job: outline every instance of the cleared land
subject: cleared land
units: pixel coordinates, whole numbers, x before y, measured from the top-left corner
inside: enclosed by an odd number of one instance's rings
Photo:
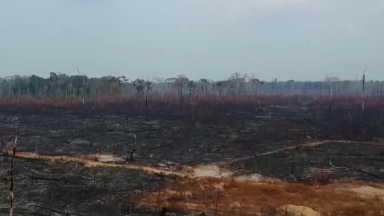
[[[264,105],[260,108],[230,109],[220,112],[214,112],[207,108],[193,113],[195,119],[191,120],[191,111],[177,111],[178,107],[168,109],[159,105],[150,111],[150,121],[146,122],[140,109],[130,104],[117,103],[101,109],[88,107],[77,109],[40,109],[16,106],[3,108],[0,113],[0,131],[6,152],[1,157],[0,209],[3,215],[9,213],[9,183],[7,177],[15,134],[19,131],[15,159],[15,208],[14,215],[47,215],[51,214],[90,215],[125,215],[128,209],[138,215],[159,215],[162,208],[167,207],[169,212],[179,215],[199,214],[203,211],[208,215],[318,215],[384,215],[384,183],[384,136],[383,117],[379,108],[368,108],[362,122],[359,112],[341,107],[333,107],[331,120],[327,116],[327,109],[312,103],[290,106]],[[133,162],[128,158],[133,151]],[[135,144],[132,152],[132,142],[135,136]]]

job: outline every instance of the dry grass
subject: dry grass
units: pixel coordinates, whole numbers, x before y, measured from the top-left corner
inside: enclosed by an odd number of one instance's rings
[[[384,184],[372,183],[366,183],[361,181],[347,180],[330,182],[326,176],[316,170],[312,171],[312,178],[311,185],[284,182],[279,180],[270,180],[256,181],[238,180],[228,177],[208,177],[190,178],[188,174],[192,173],[193,169],[186,167],[179,167],[178,172],[172,171],[161,170],[157,168],[136,164],[117,164],[97,162],[94,156],[55,156],[43,155],[27,152],[17,152],[16,156],[27,158],[38,158],[50,161],[57,161],[76,162],[81,163],[87,166],[111,167],[142,170],[147,172],[182,177],[175,180],[167,180],[167,190],[150,193],[137,194],[133,198],[139,205],[159,209],[167,205],[170,209],[178,209],[183,210],[213,212],[219,211],[221,215],[258,215],[267,205],[272,209],[288,204],[302,206],[306,206],[326,215],[384,215],[384,204],[381,199],[373,196],[362,196],[350,189],[357,188],[361,186],[368,186],[383,190]],[[245,174],[240,171],[239,174]]]
[[[317,186],[283,182],[278,180],[271,180],[259,182],[239,181],[229,178],[211,178],[197,179],[185,178],[183,179],[168,181],[168,187],[171,190],[166,190],[143,196],[135,197],[136,201],[142,205],[158,208],[166,206],[176,209],[185,210],[215,212],[217,203],[217,210],[223,215],[254,215],[260,212],[268,206],[272,209],[288,204],[304,206],[311,208],[325,215],[384,215],[384,203],[379,199],[359,197],[356,193],[346,190],[337,190],[353,183],[363,184],[360,182],[352,182],[350,179],[348,184],[341,182],[335,182],[327,185]]]
[[[384,211],[383,204],[375,203],[367,202],[369,203],[360,204],[356,205],[346,206],[339,207],[334,210],[330,212],[330,215],[345,216],[379,216],[384,215]]]
[[[309,183],[312,185],[325,185],[330,183],[330,179],[327,174],[322,172],[318,169],[311,169],[310,172],[310,176]]]

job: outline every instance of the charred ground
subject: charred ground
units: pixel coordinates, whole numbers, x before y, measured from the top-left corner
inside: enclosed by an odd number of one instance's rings
[[[76,107],[39,105],[31,106],[20,104],[1,105],[0,118],[0,134],[5,142],[6,149],[10,149],[15,134],[18,129],[17,152],[33,152],[41,155],[83,157],[108,163],[127,163],[184,173],[196,166],[213,164],[232,171],[233,176],[245,174],[259,174],[266,178],[278,178],[286,181],[309,182],[314,169],[331,179],[349,178],[373,182],[382,182],[384,177],[384,117],[380,106],[367,107],[363,117],[358,107],[350,108],[342,102],[332,107],[332,112],[329,117],[327,105],[310,100],[288,106],[278,103],[267,102],[263,104],[223,104],[204,101],[197,108],[185,107],[180,111],[180,107],[171,103],[153,102],[149,114],[150,120],[146,122],[142,104],[131,102],[119,102],[101,106],[87,104]],[[136,207],[138,212],[150,214],[158,210],[140,205],[136,195],[164,191],[170,178],[181,178],[118,167],[90,167],[75,161],[45,160],[41,158],[24,158],[20,156],[15,158],[15,214],[23,215],[27,213],[46,215],[50,213],[78,215],[124,215],[124,209]],[[3,154],[1,164],[2,176],[0,203],[3,214],[9,210],[7,196],[10,187],[6,181],[6,172],[10,160]],[[135,135],[134,161],[129,161],[128,155],[132,150],[131,143]],[[307,143],[316,143],[309,147]]]

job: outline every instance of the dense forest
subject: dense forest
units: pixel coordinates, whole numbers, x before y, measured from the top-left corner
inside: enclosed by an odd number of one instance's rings
[[[351,80],[342,80],[336,77],[328,76],[322,81],[298,81],[292,80],[284,81],[280,81],[276,79],[269,81],[263,81],[257,78],[253,75],[234,73],[228,79],[219,81],[214,81],[206,79],[192,80],[183,75],[179,75],[173,78],[153,78],[129,80],[122,76],[117,77],[113,76],[108,76],[97,78],[90,78],[84,75],[79,75],[69,76],[65,74],[51,72],[48,78],[40,77],[35,75],[29,76],[9,76],[4,78],[0,78],[0,90],[2,98],[13,99],[24,97],[32,97],[58,99],[78,97],[110,97],[123,96],[130,93],[139,94],[151,93],[155,92],[164,96],[165,93],[191,94],[206,95],[226,95],[241,96],[248,95],[252,96],[261,95],[300,95],[304,96],[309,95],[326,95],[330,94],[335,95],[358,95],[363,91],[362,84],[364,79],[365,91],[366,96],[382,96],[383,92],[383,81],[365,81],[365,77],[361,79]]]

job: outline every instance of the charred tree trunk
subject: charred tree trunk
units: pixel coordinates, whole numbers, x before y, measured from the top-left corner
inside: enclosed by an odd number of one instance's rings
[[[148,93],[150,89],[149,87],[146,92],[145,101],[146,99],[146,122],[148,122]]]
[[[364,71],[362,81],[362,92],[363,90],[362,94],[363,92],[362,99],[362,120],[364,123],[364,118],[365,102],[365,75],[366,69],[364,69]]]
[[[330,87],[329,95],[328,108],[328,119],[331,120],[331,104],[332,92],[331,85]]]
[[[383,82],[381,83],[380,96],[380,100],[384,99],[382,98],[383,94],[382,96],[383,86]]]
[[[131,145],[131,150],[129,154],[129,156],[127,162],[135,160],[134,159],[134,155],[133,155],[135,151],[135,144],[136,136],[134,133]]]
[[[10,190],[10,211],[9,216],[13,216],[14,206],[14,160],[16,152],[16,143],[17,145],[18,135],[19,131],[18,131],[14,141],[13,148],[13,152],[11,160],[10,180],[11,181]]]
[[[323,107],[322,104],[323,104],[322,101],[322,84],[320,81],[320,88],[319,86],[320,95],[320,99],[321,107]]]
[[[330,121],[331,117],[331,102],[329,102],[328,109],[328,118]]]
[[[183,87],[181,85],[180,90],[180,112],[182,109],[182,104],[183,100],[182,91]]]

